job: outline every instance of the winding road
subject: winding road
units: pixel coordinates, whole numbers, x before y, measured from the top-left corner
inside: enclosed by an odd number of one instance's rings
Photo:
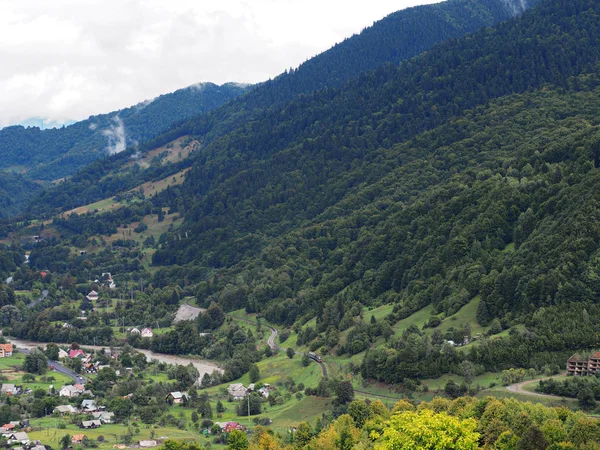
[[[267,342],[270,348],[274,351],[278,350],[279,346],[276,344],[275,340],[278,334],[278,332],[274,327],[266,325],[271,330],[271,334]],[[397,401],[401,398],[377,394],[359,390],[354,390],[355,393],[363,395]],[[233,319],[243,321],[257,326],[258,322],[249,319],[237,317],[230,314],[225,314]],[[323,378],[328,376],[328,372],[325,362],[317,363],[318,365],[319,363],[322,373]],[[296,351],[295,353],[298,355],[303,355],[303,352]]]
[[[275,341],[278,334],[278,332],[273,326],[265,325],[271,330],[271,334],[267,341],[268,346],[270,347],[272,351],[277,351],[279,348]],[[255,325],[258,325],[258,322],[249,319],[237,317],[230,314],[226,314],[226,316],[230,317],[235,320],[238,320]]]
[[[199,370],[200,378],[206,373],[211,373],[216,370],[221,370],[218,366],[208,361],[182,356],[155,353],[148,350],[136,349],[138,351],[144,353],[149,361],[153,359],[170,364],[181,364],[185,365],[191,363]],[[556,400],[563,400],[563,397],[553,395],[534,392],[524,389],[526,385],[553,378],[560,377],[560,375],[540,379],[523,381],[509,386],[505,389],[513,393]],[[48,361],[49,366],[53,366],[56,371],[64,374],[72,378],[75,383],[81,384],[85,384],[85,378],[77,374],[60,363],[55,361]],[[14,338],[10,340],[19,347],[17,351],[28,355],[30,350],[46,343],[40,342],[32,342]],[[272,331],[266,343],[274,351],[279,349],[276,340],[278,333],[277,329],[271,326],[265,325]],[[395,397],[358,390],[354,390],[355,393],[368,396],[391,400],[399,400],[399,397]],[[257,322],[249,319],[233,316],[228,314],[232,319],[247,322],[256,326]],[[325,362],[319,363],[323,377],[328,377],[328,371]],[[98,350],[105,348],[102,346],[85,346],[83,347]],[[299,355],[304,354],[301,352],[295,352]]]
[[[562,400],[565,398],[556,395],[546,394],[525,390],[524,386],[542,381],[549,380],[549,379],[561,377],[563,375],[554,375],[556,376],[547,377],[539,379],[523,381],[512,385],[507,386],[507,390],[511,392],[526,395],[551,399],[558,400]]]
[[[56,371],[66,375],[72,378],[75,384],[80,384],[84,385],[86,383],[86,379],[82,376],[67,368],[60,363],[56,361],[48,360],[48,365]],[[17,351],[26,355],[28,355],[31,351],[31,349],[25,348],[18,348]]]

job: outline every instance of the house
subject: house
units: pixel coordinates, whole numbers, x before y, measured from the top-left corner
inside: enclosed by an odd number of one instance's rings
[[[178,391],[174,391],[176,392],[171,392],[167,395],[166,399],[167,403],[172,401],[173,404],[178,404],[182,403],[184,399],[184,395],[180,392]]]
[[[14,431],[16,425],[9,423],[4,425],[0,428],[2,429],[2,433],[10,433]]]
[[[230,384],[228,387],[228,393],[233,399],[234,400],[240,400],[246,397],[248,393],[248,391],[244,386],[243,384],[239,383],[237,384]]]
[[[268,388],[264,387],[262,387],[257,391],[260,396],[264,398],[268,398],[270,393]]]
[[[98,428],[102,425],[100,421],[101,420],[91,420],[87,421],[82,421],[80,425],[80,428],[89,429],[93,429]]]
[[[69,352],[69,358],[73,359],[74,358],[78,357],[80,358],[84,358],[85,356],[85,354],[83,350],[79,349],[71,349]]]
[[[248,387],[248,392],[254,392],[255,388],[255,384],[254,383],[250,383]]]
[[[132,328],[130,331],[131,334],[141,334],[140,330],[137,328]]]
[[[156,447],[158,444],[159,443],[155,440],[140,440],[139,442],[139,446],[142,448],[147,448]]]
[[[141,332],[141,337],[150,338],[154,337],[153,336],[153,332],[151,328],[143,328]]]
[[[69,356],[68,352],[67,352],[63,349],[59,349],[58,358],[61,359],[68,358]],[[64,325],[63,326],[64,328]]]
[[[99,420],[104,424],[108,424],[113,423],[114,419],[114,413],[112,412],[103,411],[100,411],[92,413],[93,419]]]
[[[45,446],[40,444],[36,444],[36,445],[29,448],[29,450],[46,450],[46,448]]]
[[[235,430],[245,430],[246,428],[245,426],[240,424],[236,422],[215,422],[215,425],[219,426],[221,430],[221,432],[228,433]]]
[[[98,372],[97,368],[94,364],[90,363],[87,363],[83,365],[83,367],[84,371],[89,374],[94,374]]]
[[[94,290],[92,290],[89,294],[88,292],[87,298],[88,300],[93,301],[98,300],[99,296],[98,292],[97,292]]]
[[[93,400],[87,399],[89,400],[83,400],[80,407],[80,411],[83,413],[92,413],[98,411],[98,408],[94,400]]]
[[[29,435],[25,432],[17,432],[13,433],[9,436],[8,441],[9,445],[15,443],[20,443],[25,445],[29,444],[30,440]]]
[[[597,351],[588,356],[581,356],[577,353],[570,357],[567,361],[567,373],[570,375],[580,376],[593,375],[600,372],[600,352]]]
[[[9,384],[5,383],[1,385],[0,391],[5,394],[10,395],[17,395],[21,393],[21,389],[13,384]]]
[[[85,390],[84,386],[79,384],[75,384],[77,385],[67,385],[63,386],[59,392],[59,396],[63,396],[65,397],[72,398],[77,397],[83,394]]]
[[[13,346],[12,342],[7,344],[0,344],[0,357],[8,357],[12,356],[13,352]]]
[[[81,444],[83,441],[87,436],[84,434],[76,434],[71,437],[72,444]]]
[[[72,414],[77,414],[78,412],[77,408],[71,405],[59,405],[52,412],[56,413],[63,415]]]

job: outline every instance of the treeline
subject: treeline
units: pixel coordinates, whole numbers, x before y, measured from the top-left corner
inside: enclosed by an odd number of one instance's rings
[[[519,449],[595,449],[600,442],[600,433],[596,421],[580,412],[573,412],[565,408],[550,408],[539,404],[525,403],[510,399],[460,397],[452,401],[442,398],[435,398],[430,402],[423,402],[417,407],[404,400],[398,402],[391,411],[380,401],[355,400],[347,405],[347,413],[334,419],[329,415],[325,415],[312,425],[304,421],[296,426],[291,436],[281,436],[261,426],[257,426],[250,437],[238,430],[229,434],[229,448],[254,450],[301,449],[434,449],[474,450],[482,448],[492,448],[500,450]],[[168,441],[163,446],[163,450],[197,450],[201,448],[199,444]]]
[[[386,345],[367,350],[360,369],[363,377],[390,383],[398,383],[411,379],[419,379],[436,378],[446,373],[464,375],[467,370],[471,372],[496,372],[511,368],[534,368],[539,371],[552,371],[556,367],[564,367],[566,361],[576,350],[594,347],[600,337],[592,320],[600,320],[600,309],[590,302],[583,304],[576,303],[542,308],[526,321],[527,327],[524,331],[512,330],[509,336],[501,338],[484,338],[463,349],[449,345],[441,334],[428,335],[414,327],[407,329],[400,338],[391,338]]]
[[[541,393],[570,398],[577,398],[581,406],[586,408],[590,408],[596,405],[596,400],[600,400],[600,381],[596,376],[580,377],[572,376],[562,380],[554,379],[543,379],[539,381],[536,391]]]

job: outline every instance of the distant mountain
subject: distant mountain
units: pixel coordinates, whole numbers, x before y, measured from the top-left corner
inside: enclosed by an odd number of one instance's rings
[[[64,122],[48,121],[40,117],[33,117],[21,121],[17,124],[26,128],[29,127],[37,127],[41,129],[41,130],[55,128],[60,128],[64,126],[68,126],[78,122],[73,120],[68,120]]]
[[[168,129],[178,122],[209,111],[238,96],[245,92],[248,86],[231,83],[220,86],[210,83],[202,83],[161,96],[125,109],[92,117],[65,127],[41,130],[37,127],[10,126],[0,130],[0,170],[9,169],[20,172],[29,179],[44,180],[56,180],[70,175],[78,169],[97,159],[123,150],[128,146],[151,139]]]

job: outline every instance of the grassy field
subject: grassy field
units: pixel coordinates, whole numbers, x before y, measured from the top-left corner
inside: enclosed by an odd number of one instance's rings
[[[430,380],[426,380],[422,383],[425,385],[431,390],[442,390],[448,381],[452,380],[459,384],[463,383],[463,378],[459,376],[455,375],[445,375],[439,378]],[[482,387],[487,388],[493,383],[500,386],[502,382],[501,375],[500,373],[485,373],[474,378],[473,385],[477,386],[478,385]]]
[[[432,313],[433,307],[430,305],[416,312],[410,316],[397,322],[393,327],[395,331],[395,336],[401,336],[404,331],[411,326],[417,326],[420,330],[423,325],[428,321]]]
[[[64,385],[70,383],[73,379],[61,373],[53,371],[48,371],[43,375],[34,375],[35,379],[31,381],[23,381],[23,377],[26,373],[21,370],[25,357],[22,353],[15,353],[12,357],[0,358],[0,373],[7,383],[16,384],[14,385],[22,386],[23,390],[30,389],[34,390],[38,389],[42,389],[46,391],[53,385],[57,390]]]
[[[186,145],[186,142],[190,140],[190,136],[183,136],[165,145],[142,154],[140,158],[133,160],[126,164],[126,167],[131,167],[136,164],[145,169],[149,167],[155,161],[160,158],[162,164],[176,162],[188,158],[191,152],[199,149],[200,145],[199,141],[195,140],[191,141]]]
[[[475,296],[470,302],[465,305],[455,314],[447,318],[445,318],[439,326],[431,330],[431,332],[436,329],[444,333],[451,327],[462,327],[465,323],[469,322],[471,326],[472,336],[479,334],[483,335],[490,328],[481,326],[477,321],[476,314],[479,304],[481,300],[480,296]]]
[[[133,230],[138,226],[140,222],[134,222],[124,227],[119,227],[116,233],[104,239],[107,244],[112,244],[119,239],[136,241],[141,245],[145,239],[151,236],[157,239],[164,233],[168,231],[170,227],[174,227],[180,224],[184,220],[177,214],[166,214],[168,208],[164,208],[165,214],[163,222],[158,222],[158,215],[149,215],[144,217],[143,222],[147,225],[147,230],[137,233]],[[93,247],[90,245],[86,251],[91,252],[101,250],[105,246]],[[99,236],[96,236],[97,240],[101,240]]]

